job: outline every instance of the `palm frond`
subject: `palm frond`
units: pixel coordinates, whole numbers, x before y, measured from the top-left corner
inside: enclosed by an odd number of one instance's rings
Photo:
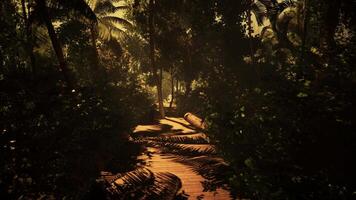
[[[124,38],[127,34],[128,33],[124,30],[118,27],[114,26],[112,26],[111,28],[110,26],[110,31],[112,36],[114,36],[118,39],[120,39]]]
[[[222,187],[226,187],[226,185],[230,176],[233,172],[232,168],[222,159],[217,157],[205,156],[201,156],[197,157],[189,158],[182,156],[178,158],[177,157],[176,161],[189,166],[196,172],[208,180],[206,183],[207,188],[206,189],[210,190],[214,190],[217,188]]]
[[[120,188],[123,193],[125,189],[126,191],[129,187],[133,187],[152,184],[154,179],[154,175],[153,172],[145,168],[141,168],[133,171],[129,172],[123,174],[115,180],[113,182],[117,188]]]
[[[161,142],[143,139],[136,139],[135,142],[138,143],[153,147],[157,147],[161,148],[162,152],[185,156],[195,156],[208,155],[212,155],[216,154],[216,150],[214,146],[213,145],[209,145],[203,146],[206,148],[199,147],[199,145],[188,145],[180,144],[165,142]]]
[[[177,193],[180,189],[182,185],[181,181],[178,177],[173,174],[169,173],[159,173],[155,174],[148,169],[144,168],[140,168],[130,172],[114,175],[108,173],[102,174],[102,178],[101,181],[105,183],[105,191],[107,192],[109,199],[141,199],[156,200],[165,199],[174,199]]]
[[[99,37],[105,41],[107,41],[111,39],[112,35],[111,36],[110,24],[106,24],[100,21],[100,20],[99,18],[98,29],[98,33]]]
[[[162,173],[157,173],[155,176],[155,182],[153,186],[149,188],[148,194],[145,199],[150,200],[174,200],[178,192],[182,186],[181,180],[175,175],[171,173],[164,173],[160,172]]]
[[[155,177],[153,173],[149,170],[145,168],[140,168],[142,169],[137,169],[133,171],[121,174],[118,174],[114,177],[110,177],[110,181],[106,181],[106,185],[105,189],[111,199],[133,199],[131,198],[137,199],[146,195],[144,192],[148,190],[148,188],[154,184]]]
[[[109,0],[105,0],[107,1],[99,1],[93,9],[96,14],[103,15],[103,14],[105,15],[110,13],[114,13],[118,11],[122,11],[127,9],[130,7],[128,6],[116,6]]]
[[[125,19],[115,16],[105,16],[101,18],[101,22],[102,21],[109,23],[117,24],[122,25],[126,27],[131,27],[132,25],[132,23],[131,23]]]
[[[117,39],[112,39],[110,40],[104,41],[105,44],[117,55],[121,55],[123,53],[121,44],[119,43]]]
[[[167,142],[171,143],[188,144],[209,144],[209,140],[207,137],[199,136],[194,137],[178,136],[160,136],[158,137],[146,137],[147,141],[148,140],[167,143]]]
[[[202,148],[190,146],[185,146],[181,144],[167,143],[163,143],[159,144],[163,147],[164,152],[171,153],[179,155],[193,156],[206,155],[212,155],[216,154],[216,150],[215,147],[211,146],[202,149]]]
[[[257,22],[259,26],[263,24],[263,22],[266,18],[267,14],[267,8],[264,4],[259,1],[255,1],[251,6],[251,11],[255,14]]]
[[[109,21],[103,21],[103,20],[99,18],[98,29],[99,37],[104,40],[107,41],[111,40],[112,38],[121,39],[126,35],[126,31],[125,30],[120,28],[114,24]]]

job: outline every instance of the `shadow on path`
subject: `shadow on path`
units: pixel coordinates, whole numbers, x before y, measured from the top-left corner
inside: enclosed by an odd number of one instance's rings
[[[145,147],[145,151],[141,155],[137,157],[138,163],[135,170],[120,174],[112,174],[102,175],[105,185],[106,191],[115,199],[165,199],[169,200],[186,199],[225,200],[234,199],[225,181],[231,175],[229,165],[221,158],[217,154],[215,146],[210,143],[208,137],[203,133],[198,131],[182,118],[169,117],[159,120],[159,124],[142,125],[138,125],[132,133],[132,141]]]
[[[177,123],[188,129],[195,130],[196,130],[196,128],[190,125],[188,125],[184,123],[180,122],[177,120],[173,120],[172,118],[168,118],[166,117],[165,119],[172,122]]]

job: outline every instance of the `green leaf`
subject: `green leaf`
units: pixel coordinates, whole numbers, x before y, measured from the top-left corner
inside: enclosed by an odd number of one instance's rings
[[[244,164],[248,167],[252,169],[253,167],[254,169],[254,162],[252,158],[251,157],[247,159],[244,161]]]
[[[303,98],[308,97],[308,94],[301,92],[297,94],[298,99],[299,98]]]

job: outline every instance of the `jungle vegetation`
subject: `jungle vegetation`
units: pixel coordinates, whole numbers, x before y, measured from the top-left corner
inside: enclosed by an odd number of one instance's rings
[[[352,199],[356,197],[355,169],[356,137],[356,4],[354,0],[328,0],[320,1],[298,0],[54,0],[1,0],[0,5],[0,158],[0,199],[84,199],[102,170],[124,173],[135,169],[137,155],[142,151],[141,145],[130,140],[129,134],[136,125],[171,115],[172,106],[177,117],[191,111],[202,117],[207,126],[206,133],[217,146],[217,153],[228,162],[232,172],[224,181],[232,190],[233,196],[251,199]]]

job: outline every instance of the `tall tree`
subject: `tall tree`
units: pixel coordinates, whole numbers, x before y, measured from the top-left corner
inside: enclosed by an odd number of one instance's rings
[[[49,36],[59,64],[60,71],[62,71],[64,78],[67,83],[69,87],[73,87],[72,82],[69,76],[70,71],[69,70],[66,61],[64,57],[62,46],[58,38],[53,25],[52,22],[51,17],[49,13],[47,5],[45,0],[35,0],[37,10],[40,17],[43,21],[47,29],[48,34]]]
[[[171,100],[169,106],[171,108],[173,104],[175,95],[173,94],[175,93],[174,86],[174,71],[173,67],[170,68],[171,84]]]
[[[157,73],[157,68],[155,58],[155,34],[154,19],[154,15],[155,9],[154,11],[155,4],[154,0],[149,0],[149,35],[150,55],[150,60],[153,74],[156,85],[158,100],[160,116],[162,118],[166,117],[165,116],[164,106],[163,104],[162,85],[162,75],[160,77]]]
[[[36,74],[36,65],[35,56],[33,50],[33,41],[31,24],[30,24],[28,12],[27,10],[28,6],[26,6],[26,0],[21,0],[21,4],[23,16],[23,20],[25,25],[25,33],[27,46],[26,48],[29,55],[31,65],[33,74]]]
[[[98,67],[99,63],[98,53],[97,48],[97,44],[98,36],[102,41],[107,41],[111,40],[114,36],[121,36],[125,34],[125,30],[119,26],[121,25],[127,28],[133,26],[129,21],[117,15],[117,11],[125,11],[129,6],[123,5],[115,6],[114,2],[120,3],[123,0],[87,0],[88,5],[89,5],[93,12],[96,16],[97,21],[92,21],[89,27],[91,35],[91,40],[95,55],[95,67]]]
[[[90,20],[95,21],[96,17],[88,5],[84,0],[62,0],[58,1],[42,0],[34,0],[34,10],[31,17],[31,24],[32,20],[36,20],[45,25],[58,61],[60,70],[63,74],[64,78],[70,88],[74,86],[74,81],[70,77],[70,71],[64,56],[63,49],[55,30],[52,21],[53,16],[51,16],[52,12],[50,11],[60,10],[64,11],[64,14],[68,16],[71,12],[67,11],[73,11],[85,17]]]
[[[323,32],[321,39],[321,47],[326,49],[328,53],[328,57],[329,56],[331,52],[335,50],[336,46],[335,40],[334,38],[337,27],[339,25],[340,17],[340,10],[342,1],[340,0],[328,0],[326,4],[324,6],[326,7],[323,13],[322,14],[322,20],[323,18],[321,29],[322,34]]]

